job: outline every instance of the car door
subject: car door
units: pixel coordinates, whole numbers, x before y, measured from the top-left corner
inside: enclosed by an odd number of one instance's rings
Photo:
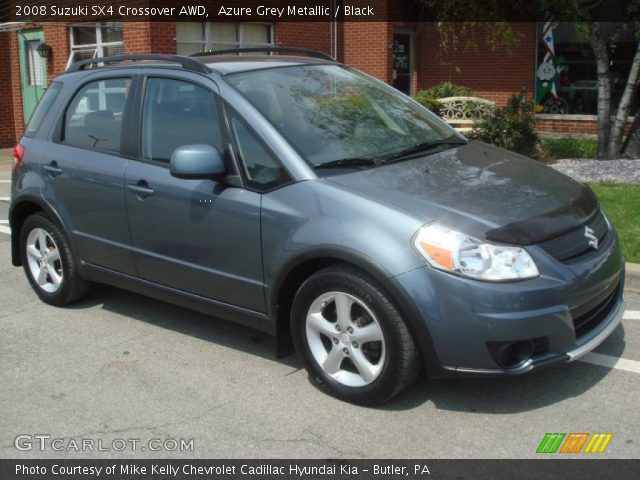
[[[199,76],[177,73],[168,76],[166,70],[162,73],[147,75],[140,107],[139,158],[129,163],[126,174],[126,201],[136,263],[142,278],[175,289],[260,312],[265,312],[260,235],[260,194],[228,183],[223,180],[191,180],[175,178],[169,173],[169,160],[174,150],[182,145],[209,144],[224,152],[228,141],[216,84]]]
[[[136,273],[131,248],[131,241],[125,207],[124,180],[127,160],[122,154],[122,132],[126,131],[136,78],[131,72],[112,72],[92,75],[83,82],[75,85],[54,133],[54,140],[41,152],[42,160],[43,194],[68,227],[72,237],[72,241],[81,259],[88,263],[132,275]]]

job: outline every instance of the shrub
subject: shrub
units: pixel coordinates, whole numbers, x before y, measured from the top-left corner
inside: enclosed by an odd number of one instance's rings
[[[438,115],[440,112],[440,105],[437,99],[455,96],[468,96],[471,94],[471,90],[467,87],[454,84],[450,82],[445,82],[425,90],[420,91],[413,97],[416,101]]]
[[[476,124],[471,136],[479,140],[529,156],[536,154],[536,147],[539,139],[535,127],[535,122],[533,102],[520,93],[510,97],[505,107],[495,109]]]
[[[597,140],[592,138],[568,137],[560,138],[543,138],[540,143],[540,157],[552,160],[569,158],[574,159],[593,159],[597,158]]]
[[[471,93],[471,89],[465,86],[457,85],[447,81],[435,86],[421,92],[419,93],[424,93],[428,97],[436,99],[457,96],[469,96]]]
[[[413,97],[416,101],[436,114],[440,115],[440,105],[438,101],[434,98],[427,95],[425,91],[420,91]]]

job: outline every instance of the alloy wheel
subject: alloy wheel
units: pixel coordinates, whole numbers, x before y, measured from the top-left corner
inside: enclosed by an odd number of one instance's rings
[[[45,230],[41,228],[35,228],[30,231],[26,241],[26,250],[29,269],[31,275],[39,287],[44,291],[48,293],[56,293],[60,288],[63,281],[63,271],[61,258],[59,249],[51,235]]]
[[[344,292],[332,291],[323,294],[313,301],[307,313],[305,333],[310,352],[317,363],[331,378],[348,387],[360,387],[370,384],[378,378],[384,365],[386,353],[384,335],[379,323],[372,311],[368,308],[364,302],[353,296]]]

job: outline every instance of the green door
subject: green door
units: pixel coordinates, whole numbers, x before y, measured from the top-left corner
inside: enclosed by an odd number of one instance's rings
[[[17,31],[18,43],[19,47],[21,91],[22,95],[23,113],[25,125],[27,124],[38,102],[43,95],[46,88],[46,59],[44,59],[37,53],[37,48],[44,39],[42,30]]]

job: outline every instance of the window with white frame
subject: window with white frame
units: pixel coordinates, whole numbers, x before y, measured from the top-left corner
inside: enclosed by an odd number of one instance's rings
[[[598,107],[598,81],[595,57],[592,49],[577,23],[569,22],[546,22],[538,24],[538,55],[536,67],[536,112],[547,114],[564,114],[597,115]],[[600,22],[600,28],[610,53],[609,73],[611,78],[611,108],[614,115],[621,98],[631,71],[634,56],[638,43],[638,38],[621,23],[609,22]]]
[[[71,52],[67,63],[67,67],[71,64],[78,61],[91,58],[95,58],[113,55],[119,55],[124,53],[123,31],[121,22],[103,22],[105,23],[72,26],[70,29],[70,38]]]
[[[188,55],[202,51],[240,48],[273,46],[273,29],[271,24],[255,23],[207,22],[203,23],[189,22],[178,22],[176,28],[177,54]]]

